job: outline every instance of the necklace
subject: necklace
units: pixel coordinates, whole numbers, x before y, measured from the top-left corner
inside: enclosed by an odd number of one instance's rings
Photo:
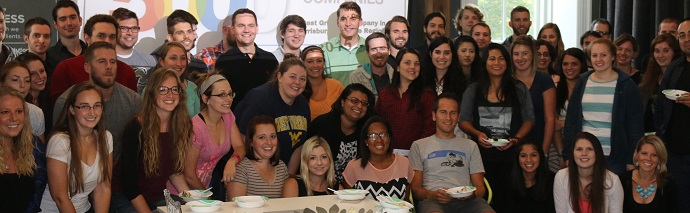
[[[653,183],[648,187],[646,188],[641,187],[638,183],[636,190],[637,193],[645,199],[651,196],[656,190],[656,189]]]

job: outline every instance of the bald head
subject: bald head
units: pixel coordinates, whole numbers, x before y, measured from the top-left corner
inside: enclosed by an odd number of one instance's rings
[[[681,50],[685,53],[686,57],[687,60],[690,61],[690,19],[686,19],[685,21],[681,22],[678,28],[678,40],[681,47]]]

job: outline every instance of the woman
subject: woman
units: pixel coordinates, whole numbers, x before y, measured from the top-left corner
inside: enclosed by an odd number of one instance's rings
[[[49,141],[47,151],[48,188],[44,193],[40,208],[45,212],[87,212],[91,209],[95,212],[108,212],[110,203],[111,191],[113,139],[111,133],[105,129],[105,122],[102,118],[104,101],[100,91],[92,84],[85,81],[76,85],[71,89],[66,101],[69,107],[64,107],[61,112]],[[89,194],[93,194],[93,205],[89,201]]]
[[[596,39],[590,44],[588,53],[595,71],[584,73],[574,87],[572,95],[568,106],[564,131],[564,149],[570,149],[576,134],[583,131],[590,132],[600,139],[602,145],[604,156],[607,156],[606,163],[608,169],[617,174],[621,174],[627,169],[632,169],[632,164],[630,156],[632,157],[635,144],[643,135],[643,111],[636,85],[628,75],[614,67],[613,64],[616,59],[616,47],[609,39]],[[563,155],[570,154],[571,150],[564,150]]]
[[[513,165],[511,178],[512,182],[512,198],[511,209],[515,212],[525,212],[544,213],[555,212],[554,205],[553,188],[554,174],[548,170],[548,166],[546,163],[546,158],[541,150],[536,144],[529,142],[518,144],[516,158]]]
[[[332,194],[328,189],[341,189],[335,178],[335,170],[333,164],[333,160],[328,142],[324,138],[317,136],[313,136],[306,141],[302,147],[301,157],[300,176],[292,177],[288,178],[283,186],[282,197],[297,197],[325,195]]]
[[[606,169],[605,159],[600,141],[593,134],[586,132],[581,132],[574,139],[575,143],[571,145],[572,152],[569,158],[570,163],[567,168],[562,169],[557,172],[554,181],[553,189],[556,212],[563,213],[581,213],[590,212],[603,213],[607,212],[614,213],[623,212],[623,190],[620,180],[617,175]]]
[[[33,53],[28,52],[18,56],[15,60],[20,62],[22,66],[26,67],[30,71],[31,82],[30,86],[29,93],[26,98],[26,101],[35,105],[39,106],[43,111],[47,111],[48,101],[48,97],[47,90],[45,90],[47,81],[47,74],[44,66],[43,61],[39,56]]]
[[[276,124],[273,117],[260,115],[251,119],[246,130],[247,136],[245,141],[246,159],[240,162],[237,168],[237,174],[228,184],[228,200],[238,196],[254,195],[265,196],[271,198],[280,198],[284,183],[288,176],[287,167],[279,157],[279,151],[281,148],[278,143],[279,138],[276,131]]]
[[[638,85],[642,78],[642,73],[632,64],[632,60],[637,57],[638,51],[638,46],[635,38],[629,34],[625,33],[616,38],[614,42],[617,47],[616,56],[617,56],[615,66],[620,70],[629,75],[632,80]]]
[[[654,110],[654,104],[659,86],[662,78],[669,64],[677,59],[681,57],[682,53],[677,38],[667,34],[663,34],[658,36],[653,40],[651,45],[653,52],[653,58],[650,58],[646,71],[642,78],[642,80],[639,84],[638,89],[640,93],[642,103],[645,111],[644,114],[644,132],[655,132],[658,130],[654,125],[654,119],[655,115]]]
[[[477,5],[471,4],[465,4],[463,7],[459,8],[456,14],[454,20],[456,29],[458,30],[458,34],[462,36],[463,35],[470,35],[470,30],[475,24],[480,22],[484,22],[484,15],[479,9]]]
[[[184,77],[188,76],[187,70],[188,66],[187,51],[186,53],[185,48],[180,42],[167,42],[161,47],[158,58],[158,62],[156,69],[163,67],[174,70],[177,75],[181,80],[182,84],[182,88],[186,94],[187,98],[186,103],[186,107],[190,116],[197,115],[200,111],[200,103],[198,94],[196,93],[197,85],[193,82],[189,81]]]
[[[0,190],[5,193],[0,193],[0,205],[5,212],[39,212],[42,195],[45,190],[47,178],[46,173],[45,154],[46,148],[44,143],[40,141],[37,137],[33,137],[30,130],[29,117],[27,113],[28,109],[24,101],[24,97],[14,89],[6,86],[0,86],[0,122],[3,128],[0,128]]]
[[[565,121],[568,104],[572,94],[575,85],[580,78],[580,74],[587,72],[586,59],[585,53],[580,48],[568,48],[559,59],[560,79],[563,79],[563,83],[556,86],[556,112],[558,113],[558,117],[555,123],[555,129],[552,146],[549,155],[549,168],[555,172],[565,167],[564,160],[562,156],[564,146],[563,137],[563,129],[565,125]]]
[[[494,192],[492,207],[498,212],[511,210],[503,209],[509,197],[510,181],[510,170],[515,150],[513,146],[529,133],[534,123],[534,112],[532,108],[532,101],[524,84],[514,79],[508,51],[500,44],[492,43],[487,47],[487,51],[483,52],[482,63],[486,72],[482,72],[478,81],[470,85],[463,96],[460,113],[460,129],[478,143],[486,173],[485,177],[492,186]],[[486,140],[490,139],[509,139],[510,143],[505,146],[494,147]]]
[[[555,87],[553,81],[547,73],[543,72],[537,72],[539,65],[536,55],[541,54],[535,50],[535,46],[531,37],[527,36],[519,36],[514,39],[511,49],[515,78],[519,80],[526,85],[529,91],[534,109],[535,124],[531,131],[527,136],[533,140],[542,149],[544,153],[548,153],[554,131],[556,114],[555,109],[556,96]],[[550,57],[549,55],[548,63],[543,65],[550,66]]]
[[[637,144],[633,158],[635,169],[627,172],[620,176],[620,180],[622,184],[625,198],[624,201],[623,211],[635,213],[640,212],[678,212],[677,188],[675,180],[669,175],[666,165],[668,155],[664,143],[659,137],[653,135],[649,135],[643,137]]]
[[[481,71],[480,52],[478,45],[472,37],[463,35],[455,39],[455,43],[457,51],[457,55],[461,70],[465,80],[466,85],[476,82],[479,77]]]
[[[540,39],[535,41],[537,63],[536,64],[537,71],[541,72],[548,73],[552,79],[556,86],[560,81],[560,76],[554,68],[553,69],[554,60],[557,56],[556,49],[553,47],[546,41]]]
[[[467,85],[466,83],[465,76],[461,69],[457,49],[452,40],[445,36],[441,36],[432,40],[427,53],[423,61],[428,62],[423,72],[425,83],[428,87],[435,88],[436,95],[439,95],[443,92],[453,92],[457,94],[462,94]]]
[[[185,106],[186,95],[181,87],[182,83],[177,75],[176,70],[162,68],[155,71],[149,78],[145,87],[141,112],[133,117],[125,129],[123,135],[123,140],[129,143],[123,143],[122,154],[115,168],[113,179],[113,192],[110,211],[131,212],[149,212],[158,206],[165,205],[165,200],[161,192],[166,188],[166,182],[170,181],[178,192],[183,192],[189,189],[183,175],[186,163],[186,157],[192,133],[192,124]]]
[[[327,141],[330,148],[334,163],[335,173],[335,178],[338,183],[342,183],[343,179],[342,174],[347,164],[357,156],[358,142],[364,122],[375,113],[374,107],[375,97],[373,93],[363,85],[358,83],[354,83],[347,86],[333,105],[331,112],[325,114],[318,117],[310,124],[309,128],[308,137],[318,135]]]
[[[358,149],[359,154],[358,158],[349,162],[343,174],[345,181],[343,184],[345,188],[355,188],[369,191],[369,197],[375,197],[380,195],[393,197],[399,199],[409,200],[410,186],[414,173],[409,161],[406,157],[393,153],[392,143],[395,138],[391,131],[391,124],[383,118],[378,116],[374,116],[365,122],[360,139]]]
[[[420,75],[420,61],[418,52],[413,49],[402,49],[398,54],[395,60],[398,65],[393,77],[391,86],[386,88],[379,93],[379,97],[376,104],[376,112],[385,119],[391,122],[393,130],[391,129],[397,141],[392,147],[398,149],[409,150],[413,141],[432,135],[436,129],[431,117],[432,105],[435,95],[434,91],[424,85],[424,81]]]
[[[284,162],[288,162],[288,168],[291,175],[296,174],[300,164],[299,160],[300,152],[299,146],[306,140],[307,130],[310,120],[310,112],[307,100],[302,94],[307,84],[307,76],[306,67],[302,61],[294,55],[288,53],[283,61],[279,65],[271,80],[267,83],[251,90],[247,94],[234,111],[237,116],[237,121],[240,131],[245,131],[251,119],[258,115],[266,115],[274,118],[277,129],[278,139],[280,150],[279,157]],[[246,136],[248,132],[242,132]]]
[[[222,182],[229,182],[234,176],[236,170],[236,166],[245,155],[245,150],[243,140],[235,121],[235,117],[230,108],[233,102],[234,94],[230,85],[226,78],[219,74],[209,73],[200,78],[199,82],[198,93],[201,98],[201,112],[192,118],[193,132],[193,136],[191,140],[191,146],[187,150],[186,162],[184,173],[185,180],[191,189],[206,189],[210,187],[213,172],[222,157],[234,150],[230,158],[226,160],[226,164],[223,168]],[[172,184],[168,181],[167,188],[173,194],[177,194],[177,192]]]
[[[564,51],[564,45],[561,34],[560,30],[557,24],[553,23],[546,23],[540,30],[538,34],[537,39],[541,39],[546,41],[556,50],[556,54],[552,55],[552,57],[557,58],[555,57],[560,57]]]
[[[304,96],[309,99],[309,104],[312,120],[321,115],[331,111],[331,106],[336,100],[343,90],[343,85],[338,81],[334,79],[325,77],[324,72],[325,68],[324,51],[319,47],[311,44],[302,50],[300,58],[305,64],[307,68],[308,84],[303,93]]]
[[[28,68],[22,66],[20,62],[16,61],[12,61],[5,64],[0,70],[0,85],[8,86],[16,90],[21,94],[23,99],[25,99],[29,93],[30,89],[31,79]],[[37,106],[27,102],[30,121],[31,132],[44,142],[45,123],[43,110]]]

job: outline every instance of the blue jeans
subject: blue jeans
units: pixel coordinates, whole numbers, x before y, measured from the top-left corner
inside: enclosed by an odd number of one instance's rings
[[[690,212],[690,193],[690,154],[684,155],[675,154],[669,151],[668,156],[668,161],[667,166],[668,170],[671,175],[675,180],[677,184],[678,207],[679,212]]]

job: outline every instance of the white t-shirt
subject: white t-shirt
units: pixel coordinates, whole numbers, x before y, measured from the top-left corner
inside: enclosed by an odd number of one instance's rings
[[[100,168],[99,155],[97,151],[93,165],[89,166],[82,162],[82,171],[84,175],[84,191],[79,192],[70,198],[77,212],[82,213],[88,211],[91,206],[88,199],[89,194],[94,190],[101,178],[100,175]],[[51,158],[66,163],[68,166],[67,171],[69,171],[69,166],[71,159],[70,144],[69,136],[64,133],[59,133],[51,137],[47,145],[47,158]],[[49,189],[49,184],[46,188],[41,201],[41,208],[43,212],[59,212],[55,202],[52,198]],[[108,153],[112,153],[113,140],[110,132],[106,131],[107,135]]]

